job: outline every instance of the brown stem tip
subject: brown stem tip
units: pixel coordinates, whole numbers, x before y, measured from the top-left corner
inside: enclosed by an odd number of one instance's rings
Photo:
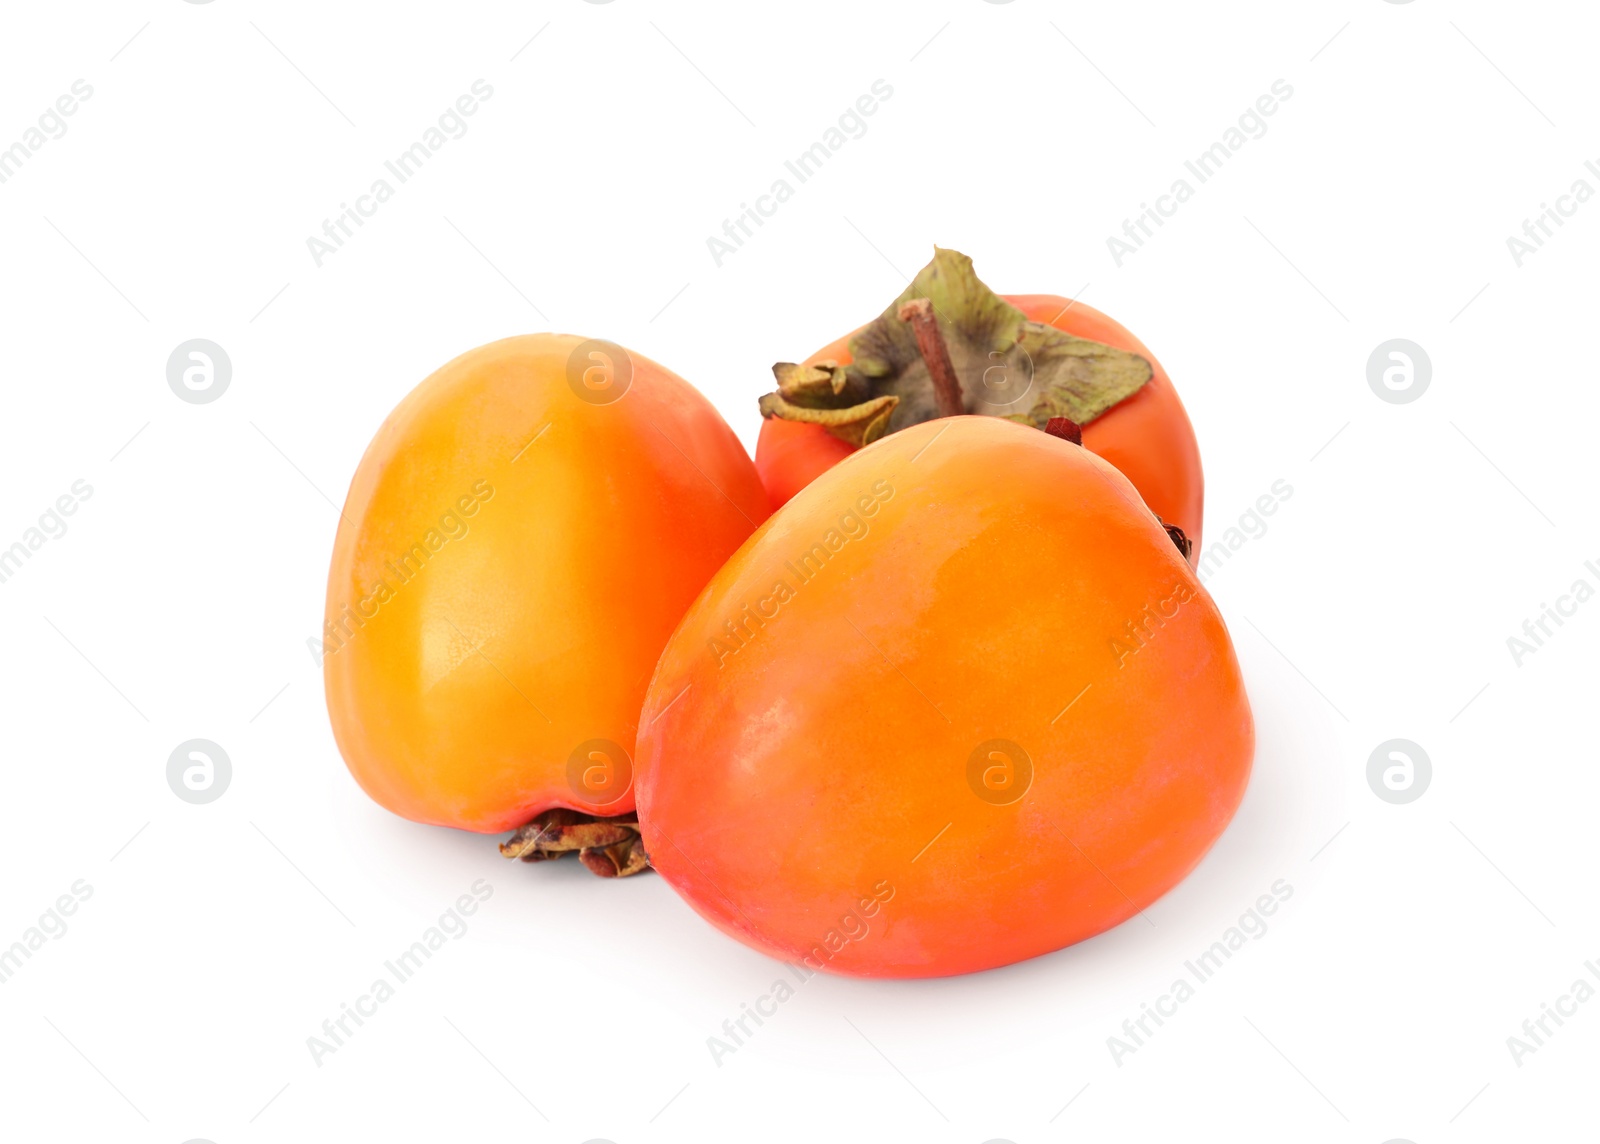
[[[965,412],[962,390],[948,347],[939,329],[931,300],[924,298],[917,298],[905,303],[898,311],[898,318],[911,323],[918,348],[932,380],[940,416],[956,416]]]
[[[1081,426],[1068,417],[1049,417],[1044,430],[1051,435],[1081,446],[1083,442]]]
[[[530,862],[554,860],[576,851],[582,864],[593,873],[602,877],[624,877],[649,869],[649,859],[644,849],[636,814],[604,818],[560,807],[543,812],[498,847],[503,857]]]
[[[1194,542],[1188,537],[1180,527],[1166,523],[1158,516],[1157,518],[1181,555],[1187,560],[1191,558],[1194,546]]]

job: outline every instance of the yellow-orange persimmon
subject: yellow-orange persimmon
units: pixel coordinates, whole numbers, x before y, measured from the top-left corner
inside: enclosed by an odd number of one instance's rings
[[[1201,540],[1204,483],[1198,446],[1189,418],[1165,370],[1143,342],[1115,320],[1084,303],[1052,294],[993,295],[972,273],[970,259],[942,249],[902,298],[932,296],[940,323],[952,341],[960,340],[964,323],[974,327],[965,359],[957,346],[955,363],[963,385],[966,411],[1033,421],[1041,429],[1050,414],[1068,415],[1081,423],[1083,445],[1118,468],[1133,484],[1149,507],[1167,523],[1179,526],[1193,544],[1196,557]],[[1009,366],[1010,378],[996,364],[1001,355],[988,346],[1012,344],[1006,337],[1015,328],[995,319],[995,301],[1016,309],[1025,320],[1149,362],[1142,381],[1127,395],[1077,408],[1035,406],[1045,394],[1025,351]],[[805,413],[791,407],[777,412],[764,405],[768,414],[759,436],[754,460],[774,505],[779,507],[822,472],[860,447],[850,436],[810,420],[790,419]],[[874,323],[823,347],[800,364],[806,367],[828,362],[842,368],[853,365],[858,337],[893,321],[899,301]],[[910,400],[903,387],[894,387],[902,396],[887,425],[876,432],[893,432],[935,412]],[[1011,401],[991,401],[997,392]],[[1004,388],[991,384],[1003,377]]]
[[[667,644],[642,711],[636,779],[640,823],[653,866],[702,914],[732,936],[774,956],[853,976],[918,977],[977,971],[1053,951],[1119,924],[1179,883],[1217,838],[1241,801],[1253,758],[1254,726],[1230,639],[1215,604],[1126,477],[1085,448],[1000,418],[957,416],[909,426],[846,457],[794,496],[714,577]]]
[[[692,598],[771,510],[747,453],[710,403],[681,377],[609,343],[561,335],[531,335],[495,342],[465,354],[436,371],[405,398],[379,430],[355,473],[339,526],[328,583],[324,659],[326,696],[336,742],[356,780],[377,802],[408,819],[483,832],[510,830],[555,806],[615,816],[632,810],[631,757],[641,700],[660,650]]]

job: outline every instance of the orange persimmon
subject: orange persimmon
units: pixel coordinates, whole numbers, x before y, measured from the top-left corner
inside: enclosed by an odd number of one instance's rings
[[[640,703],[669,632],[711,576],[771,510],[745,449],[706,398],[673,372],[607,342],[546,334],[509,338],[470,351],[439,369],[406,397],[382,426],[355,471],[336,538],[327,591],[323,658],[327,702],[336,742],[353,776],[375,801],[406,818],[481,832],[510,830],[553,808],[571,808],[570,820],[632,811],[631,762]]]
[[[639,820],[652,865],[699,912],[730,935],[773,956],[852,976],[926,977],[982,970],[1053,951],[1119,924],[1172,888],[1200,861],[1240,804],[1251,767],[1255,732],[1240,672],[1223,618],[1179,550],[1124,474],[1085,448],[998,417],[956,416],[914,424],[844,458],[796,494],[716,574],[667,643],[644,703],[635,765]]]
[[[1082,426],[1082,444],[1123,471],[1155,514],[1182,530],[1194,546],[1191,560],[1198,558],[1203,512],[1203,478],[1197,441],[1185,410],[1166,372],[1148,348],[1122,325],[1088,305],[1053,294],[993,295],[973,273],[970,260],[952,251],[937,250],[935,259],[879,320],[813,353],[800,366],[847,369],[861,356],[859,339],[897,321],[899,307],[914,297],[931,297],[942,332],[953,341],[961,338],[963,323],[974,327],[966,355],[953,347],[966,412],[1006,417],[1043,427],[1049,416],[1068,416]],[[923,378],[882,380],[883,369],[853,396],[823,394],[821,401],[766,402],[754,461],[774,505],[779,507],[821,473],[860,447],[863,430],[868,440],[939,414],[917,391]],[[1005,362],[1018,322],[1007,323],[996,302],[1014,309],[1024,319],[1149,363],[1146,378],[1131,390],[1126,384],[1111,390],[1112,403],[1053,404],[1038,381],[1025,344],[1012,362]],[[875,432],[857,419],[839,421],[834,415],[847,400],[870,419],[870,394],[899,394],[898,406]],[[780,392],[808,376],[780,363]],[[1069,386],[1093,386],[1097,380],[1087,368]]]

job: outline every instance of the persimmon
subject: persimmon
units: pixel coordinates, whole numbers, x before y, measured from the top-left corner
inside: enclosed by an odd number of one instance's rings
[[[844,458],[795,495],[716,573],[666,645],[641,712],[635,776],[640,827],[653,866],[696,910],[733,937],[771,955],[840,974],[882,977],[938,976],[992,968],[1060,949],[1122,922],[1172,888],[1200,861],[1240,804],[1252,763],[1255,730],[1225,622],[1191,568],[1126,476],[1090,450],[1002,418],[963,415],[914,424]]]
[[[1082,426],[1083,445],[1123,471],[1155,514],[1182,530],[1198,550],[1203,516],[1203,475],[1194,431],[1171,380],[1150,350],[1122,325],[1086,304],[1053,294],[996,295],[976,277],[970,258],[938,248],[934,259],[877,320],[814,353],[802,363],[774,365],[780,388],[762,399],[763,422],[754,460],[775,507],[783,504],[820,474],[871,440],[942,415],[927,366],[899,314],[907,303],[928,298],[959,378],[963,412],[998,416],[1043,428],[1050,417],[1065,416]]]
[[[327,703],[337,744],[353,776],[375,801],[408,819],[481,832],[509,830],[544,815],[554,843],[540,858],[579,848],[603,868],[610,858],[638,863],[630,778],[638,713],[650,675],[671,630],[714,572],[771,512],[765,493],[745,449],[710,403],[688,383],[656,363],[603,341],[544,334],[509,338],[468,352],[434,372],[404,399],[380,428],[354,474],[336,538],[327,591],[324,664]]]

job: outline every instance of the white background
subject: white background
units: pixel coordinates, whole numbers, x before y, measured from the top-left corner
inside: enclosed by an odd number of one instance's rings
[[[0,23],[0,148],[12,144],[80,77],[94,94],[0,191],[5,351],[0,548],[16,540],[78,479],[94,494],[0,591],[6,770],[0,825],[0,946],[18,939],[79,878],[94,894],[0,991],[0,1132],[25,1140],[929,1140],[1497,1141],[1592,1136],[1600,1000],[1587,1003],[1519,1066],[1505,1042],[1600,959],[1593,703],[1600,604],[1587,604],[1519,667],[1505,642],[1600,558],[1594,506],[1597,203],[1588,203],[1519,269],[1505,241],[1600,159],[1592,7],[1475,2],[1173,3],[441,4],[127,1],[7,6]],[[577,865],[511,866],[487,838],[410,825],[371,805],[340,765],[307,639],[318,631],[337,508],[364,444],[396,401],[435,366],[486,340],[547,328],[612,339],[672,367],[705,391],[752,446],[772,361],[802,356],[879,311],[937,244],[964,250],[996,289],[1073,294],[1121,319],[1159,354],[1191,412],[1206,464],[1210,543],[1281,478],[1294,495],[1208,582],[1232,628],[1259,724],[1256,770],[1239,816],[1196,873],[1138,920],[1052,957],[963,979],[903,983],[815,978],[720,1066],[706,1043],[781,971],[704,924],[658,877],[596,883]],[[495,89],[469,126],[320,269],[305,242],[480,77]],[[479,878],[494,890],[470,926],[320,1067],[306,1043]],[[705,242],[880,78],[893,97],[736,255],[715,266]],[[1295,92],[1255,138],[1119,268],[1105,243],[1280,78]],[[1279,878],[1293,899],[1136,1053],[1115,1063],[1106,1043]],[[196,336],[221,343],[234,363],[231,387],[211,405],[180,402],[164,377],[169,352]],[[197,736],[227,749],[234,779],[216,803],[189,806],[166,785],[168,753]],[[1369,753],[1402,736],[1432,757],[1432,786],[1408,806],[1382,802],[1365,780]],[[1396,336],[1426,348],[1434,378],[1417,402],[1382,402],[1366,382],[1368,354]]]

